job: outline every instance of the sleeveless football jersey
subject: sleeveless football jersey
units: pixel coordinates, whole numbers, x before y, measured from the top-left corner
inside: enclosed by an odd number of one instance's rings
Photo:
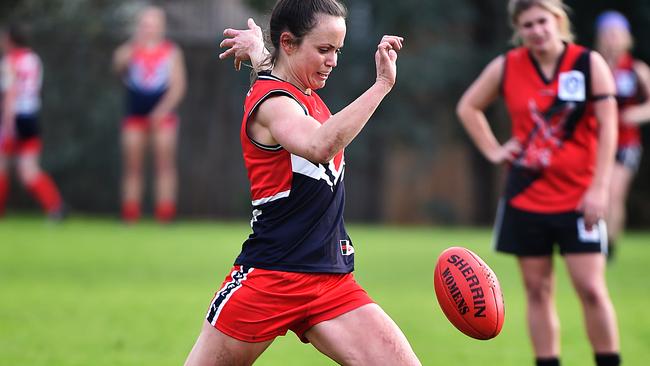
[[[169,81],[171,77],[174,45],[170,42],[166,41],[152,48],[134,46],[126,75],[124,81],[127,87],[127,114],[132,115],[146,115],[150,113],[168,89]]]
[[[590,66],[590,50],[574,44],[566,44],[565,50],[560,57],[554,74],[550,80],[546,79],[527,48],[520,47],[506,53],[502,84],[502,93],[512,122],[512,134],[522,145],[522,151],[509,168],[505,196],[509,203],[516,208],[532,212],[551,213],[574,211],[591,182],[594,171],[597,146],[597,124],[594,114],[592,102]]]
[[[14,106],[16,115],[21,116],[33,116],[39,112],[41,104],[40,93],[42,82],[42,65],[39,57],[31,50],[27,48],[19,48],[11,51],[3,58],[2,65],[2,90],[5,91],[11,88],[15,88],[16,92],[16,97]]]
[[[288,96],[297,102],[305,113],[324,124],[332,114],[316,93],[306,94],[293,85],[266,73],[260,73],[247,95],[244,107],[244,114],[240,134],[244,160],[249,178],[253,210],[251,223],[252,233],[244,243],[235,264],[282,271],[301,272],[345,273],[353,271],[354,249],[344,226],[343,218],[345,191],[343,181],[345,163],[342,150],[327,164],[315,163],[287,151],[281,146],[269,146],[258,143],[247,135],[247,125],[256,108],[267,99],[274,96]]]
[[[618,140],[618,144],[619,148],[629,146],[639,145],[641,141],[640,131],[638,126],[625,124],[620,118],[620,113],[625,107],[644,102],[647,97],[640,86],[638,76],[634,70],[634,60],[630,54],[627,54],[621,58],[614,72],[615,82],[616,80],[617,95],[616,95],[619,108],[619,121],[618,125],[619,129]]]

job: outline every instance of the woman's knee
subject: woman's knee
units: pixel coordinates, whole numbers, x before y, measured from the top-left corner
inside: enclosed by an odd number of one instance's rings
[[[19,162],[17,169],[18,176],[20,181],[23,185],[28,186],[32,184],[37,178],[40,172],[40,168],[39,168],[38,164],[31,162]]]
[[[551,303],[553,299],[553,286],[551,280],[542,280],[538,281],[526,281],[525,287],[526,289],[526,294],[528,302],[533,304],[540,305]]]
[[[604,284],[589,283],[591,284],[577,285],[576,290],[580,299],[585,306],[597,307],[602,305],[608,301],[608,294]]]

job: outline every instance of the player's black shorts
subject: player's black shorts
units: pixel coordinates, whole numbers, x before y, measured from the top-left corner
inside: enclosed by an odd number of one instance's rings
[[[40,132],[38,120],[38,115],[18,115],[15,117],[16,129],[16,136],[19,141],[23,141],[38,137],[40,136]]]
[[[502,201],[499,205],[495,225],[495,247],[497,251],[516,255],[521,257],[530,256],[548,256],[553,254],[555,245],[558,244],[560,255],[576,253],[607,253],[607,236],[605,222],[602,220],[589,231],[585,229],[582,213],[578,212],[570,212],[547,214],[524,211],[513,207]]]
[[[631,145],[627,146],[618,147],[616,153],[616,163],[624,166],[630,170],[635,174],[638,170],[640,165],[642,153],[642,147],[639,145]]]

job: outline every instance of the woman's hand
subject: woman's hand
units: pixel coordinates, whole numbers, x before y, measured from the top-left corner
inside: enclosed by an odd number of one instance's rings
[[[248,29],[240,30],[228,28],[224,30],[223,35],[225,37],[220,44],[220,48],[228,48],[218,56],[223,60],[229,57],[234,57],[234,65],[236,70],[240,70],[242,61],[250,60],[254,69],[258,71],[260,66],[267,57],[269,53],[264,46],[263,36],[261,28],[256,24],[252,18],[248,18]]]
[[[384,35],[377,47],[377,50],[375,56],[377,75],[376,82],[382,84],[389,90],[392,88],[396,80],[396,67],[397,53],[402,47],[403,37],[388,35]]]
[[[494,164],[500,164],[504,162],[511,162],[515,160],[517,156],[522,150],[521,145],[516,138],[512,138],[505,143],[506,144],[500,145],[496,149],[491,152],[486,156],[488,160]]]
[[[607,209],[608,195],[608,190],[604,187],[600,187],[593,185],[588,188],[588,189],[584,195],[578,207],[578,211],[583,213],[585,223],[585,227],[587,230],[591,230],[592,226],[598,223],[600,219],[604,218]]]

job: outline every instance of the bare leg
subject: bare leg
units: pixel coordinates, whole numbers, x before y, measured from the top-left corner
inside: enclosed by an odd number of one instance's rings
[[[161,126],[155,129],[154,140],[154,146],[156,170],[156,213],[159,220],[166,221],[173,219],[175,211],[177,188],[176,148],[177,146],[177,128]]]
[[[554,281],[552,256],[546,256],[544,257],[519,257],[519,263],[523,278],[527,301],[527,316],[530,335],[536,357],[541,358],[547,358],[558,357],[560,352],[559,331],[559,320],[555,306],[554,299]]]
[[[143,183],[143,163],[147,139],[146,138],[146,131],[133,128],[127,128],[122,131],[123,165],[122,192],[122,205],[135,205],[138,209],[142,199]]]
[[[22,184],[28,187],[32,185],[42,171],[39,165],[39,154],[33,153],[19,155],[17,163],[17,168],[18,176]]]
[[[403,333],[390,317],[377,304],[368,304],[330,320],[317,324],[305,333],[305,337],[321,352],[342,365],[421,365]]]
[[[244,366],[251,365],[273,341],[272,340],[258,343],[251,343],[240,341],[228,336],[216,329],[205,320],[201,332],[185,363],[185,366]]]
[[[592,346],[595,353],[615,353],[619,351],[618,329],[614,307],[609,296],[605,280],[605,257],[599,253],[588,253],[586,254],[573,254],[565,256],[567,267],[575,289],[582,303],[587,331]]]

